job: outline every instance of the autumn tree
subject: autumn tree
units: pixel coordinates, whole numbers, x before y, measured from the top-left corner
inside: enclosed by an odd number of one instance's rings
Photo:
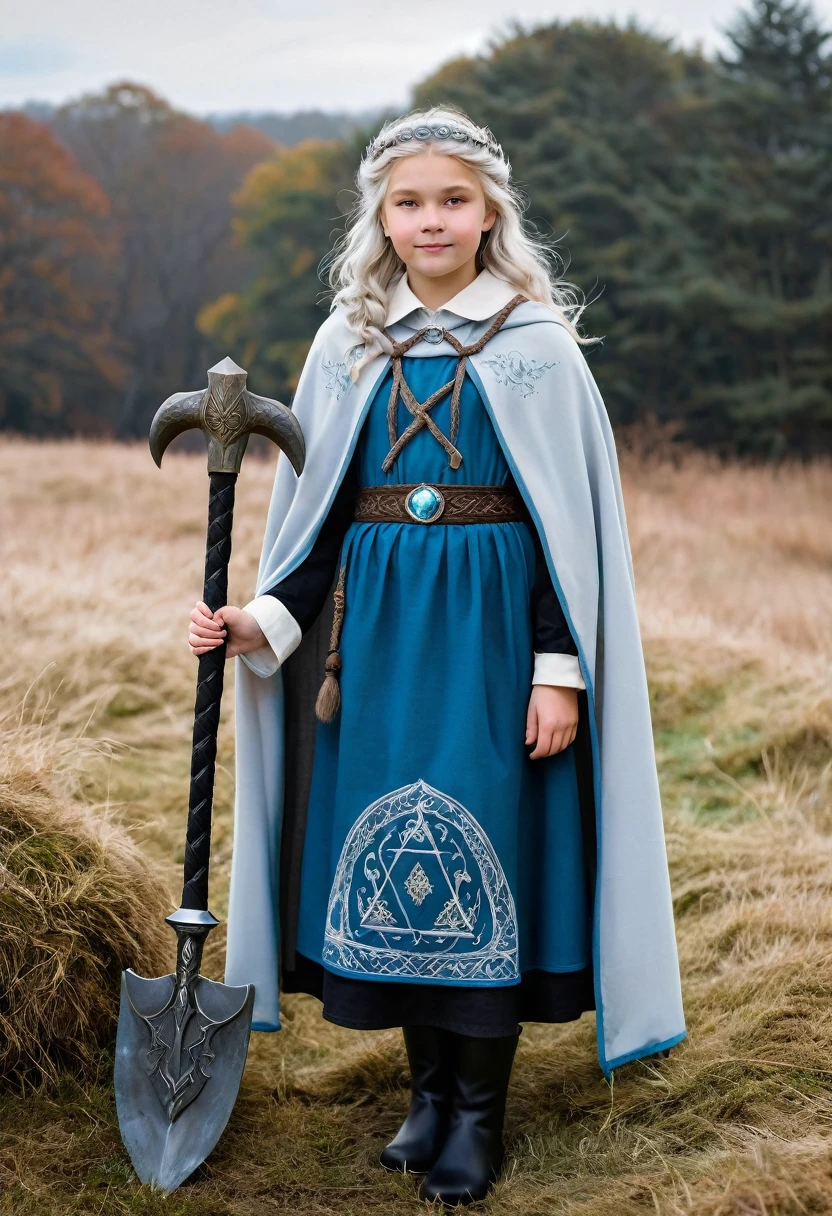
[[[119,83],[99,95],[86,96],[58,111],[52,128],[110,199],[110,227],[121,246],[121,263],[114,280],[117,297],[115,330],[130,352],[130,373],[119,406],[115,429],[122,435],[144,434],[154,409],[172,392],[205,383],[205,370],[215,353],[195,327],[195,317],[203,303],[243,281],[252,268],[248,255],[232,243],[230,198],[252,166],[275,150],[268,137],[242,126],[220,135],[212,126],[175,110],[150,90],[131,83]]]
[[[310,141],[282,151],[253,169],[234,201],[237,208],[236,228],[240,242],[258,261],[258,270],[244,292],[226,293],[202,310],[199,319],[200,328],[222,348],[239,351],[260,392],[286,399],[292,394],[312,336],[326,315],[326,292],[319,276],[320,263],[344,224],[344,210],[349,206],[355,148],[343,143]]]
[[[117,266],[118,248],[107,235],[108,202],[105,193],[45,127],[19,113],[0,113],[0,426],[27,433],[107,430],[126,370],[113,339],[112,324],[115,302],[111,284]]]

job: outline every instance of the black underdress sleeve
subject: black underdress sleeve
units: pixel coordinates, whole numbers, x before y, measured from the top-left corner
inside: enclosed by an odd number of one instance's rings
[[[536,556],[535,577],[531,599],[534,647],[534,653],[563,653],[577,656],[578,650],[571,633],[556,592],[551,580],[537,529],[532,527]]]
[[[577,656],[578,650],[571,633],[549,573],[537,528],[531,518],[528,523],[535,549],[535,576],[531,595],[534,653],[563,653]],[[519,494],[515,480],[509,476],[508,484]]]
[[[358,486],[358,461],[355,455],[337,491],[327,516],[309,553],[295,570],[263,593],[273,596],[283,604],[299,624],[302,634],[308,630],[319,616],[335,576],[341,545],[354,514],[354,507]]]

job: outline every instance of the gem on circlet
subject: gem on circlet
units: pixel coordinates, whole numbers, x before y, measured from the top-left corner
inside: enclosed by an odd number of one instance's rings
[[[420,485],[410,492],[404,502],[409,515],[419,522],[428,523],[438,518],[444,508],[444,496],[434,487],[427,485]]]

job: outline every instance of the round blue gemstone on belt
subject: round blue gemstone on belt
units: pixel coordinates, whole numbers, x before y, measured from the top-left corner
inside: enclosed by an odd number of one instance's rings
[[[431,522],[440,516],[444,508],[444,497],[438,489],[432,486],[424,484],[417,487],[408,494],[405,502],[405,506],[408,513],[415,521],[426,523]]]

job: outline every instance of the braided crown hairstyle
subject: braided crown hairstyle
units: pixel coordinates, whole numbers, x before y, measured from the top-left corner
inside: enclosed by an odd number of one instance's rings
[[[497,211],[497,218],[480,250],[479,265],[512,285],[517,292],[556,311],[570,333],[582,345],[596,340],[580,336],[575,326],[586,306],[574,285],[557,275],[562,259],[544,240],[527,231],[523,223],[524,198],[511,181],[511,165],[489,129],[476,126],[468,116],[455,107],[444,106],[411,113],[386,123],[364,153],[356,176],[357,196],[348,227],[330,255],[328,281],[334,292],[331,308],[342,307],[348,323],[366,347],[363,358],[354,366],[354,375],[379,352],[391,349],[384,328],[389,290],[405,268],[382,228],[381,211],[392,167],[398,159],[434,149],[460,159],[478,175],[488,209]]]

